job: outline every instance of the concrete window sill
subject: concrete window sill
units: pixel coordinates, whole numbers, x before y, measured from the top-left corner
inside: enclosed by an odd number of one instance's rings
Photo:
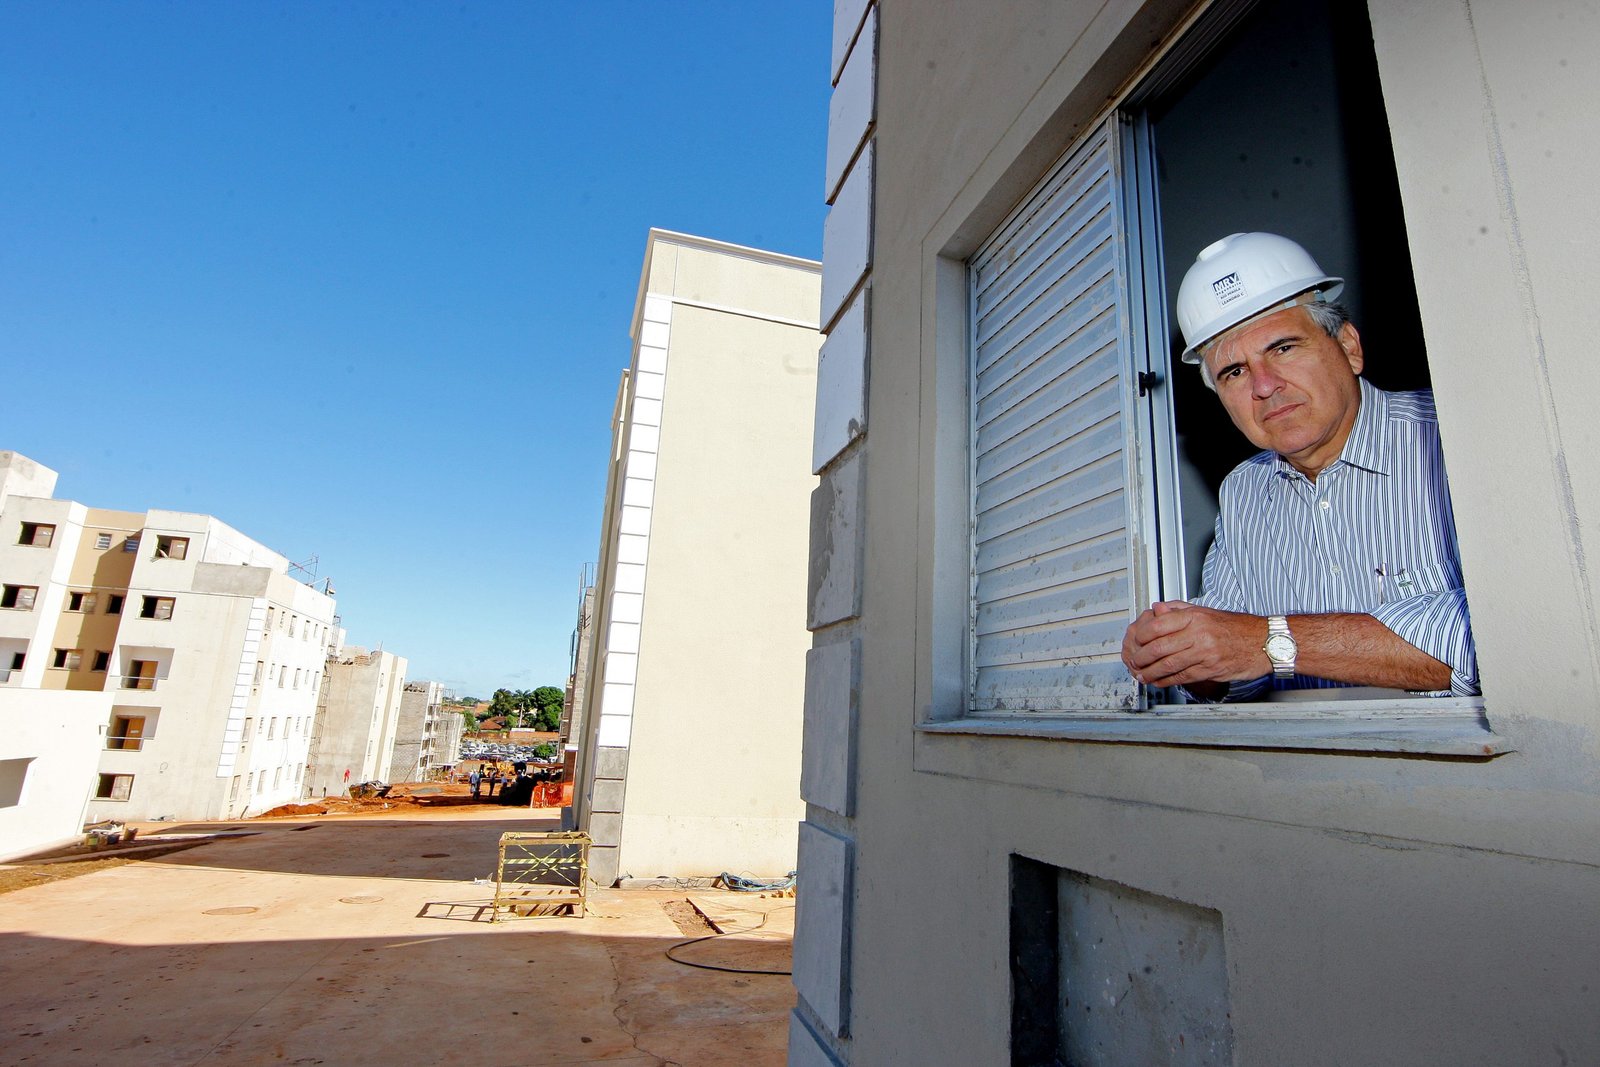
[[[1490,730],[1480,700],[1473,698],[1420,698],[1411,700],[1331,701],[1221,705],[1163,706],[1143,713],[973,714],[961,719],[922,723],[918,728],[923,734],[1010,737],[1077,742],[1254,749],[1282,749],[1335,753],[1377,753],[1445,757],[1491,758],[1512,751],[1505,739]]]

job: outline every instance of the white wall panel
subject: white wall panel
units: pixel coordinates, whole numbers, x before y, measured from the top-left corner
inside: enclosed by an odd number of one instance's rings
[[[866,381],[869,286],[863,286],[835,323],[819,353],[816,408],[813,444],[813,473],[818,473],[851,442],[866,432]]]
[[[824,201],[832,203],[851,163],[866,138],[875,113],[876,32],[877,12],[874,8],[869,14],[858,41],[831,96],[825,169]]]
[[[872,198],[874,174],[874,145],[869,142],[847,177],[824,222],[824,249],[822,279],[821,319],[824,331],[829,330],[848,299],[869,268],[871,260],[872,225]]]

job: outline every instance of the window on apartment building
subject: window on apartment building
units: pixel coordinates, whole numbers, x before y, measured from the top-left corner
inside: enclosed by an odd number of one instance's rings
[[[274,769],[273,782],[273,788],[276,790],[280,786],[283,768],[281,766]]]
[[[131,535],[124,540],[122,547],[124,552],[129,553],[137,552],[141,541],[137,535]]]
[[[97,535],[95,544],[96,550],[107,550],[111,548],[113,538],[113,534],[101,532]]]
[[[98,775],[98,782],[95,796],[98,799],[120,801],[126,801],[130,799],[134,776],[123,774],[107,774],[103,773]]]
[[[256,772],[252,771],[247,774],[246,783],[246,794],[252,794],[256,792]]]
[[[267,736],[267,740],[271,740],[275,739],[278,721],[278,717],[273,717],[269,719]]]
[[[144,716],[114,715],[111,724],[107,740],[107,748],[114,750],[141,750],[144,738],[146,720]]]
[[[21,757],[23,758],[0,759],[0,809],[19,806],[25,790],[28,776],[34,757]]]
[[[267,609],[266,616],[265,628],[268,632],[272,629],[275,609],[269,606]]]
[[[68,591],[65,611],[78,613],[93,613],[96,603],[96,595],[90,592]]]
[[[98,650],[94,652],[91,670],[95,672],[108,672],[111,653],[109,650]]]
[[[266,779],[265,770],[257,775],[255,783],[255,791],[258,795],[263,792],[265,787]]]
[[[296,668],[293,675],[291,688],[297,690],[299,687],[301,669]]]
[[[123,609],[125,597],[120,594],[108,594],[106,600],[105,613],[109,615],[120,615]]]
[[[13,653],[11,658],[9,670],[14,671],[23,669],[26,658],[26,653],[19,651]]]
[[[233,775],[229,795],[230,802],[236,801],[240,794],[242,780],[242,776],[238,775]]]
[[[1388,129],[1365,12],[1358,6],[1266,0],[1240,15],[1241,5],[1217,5],[1233,24],[1200,26],[1133,92],[1119,112],[1082,137],[969,260],[973,591],[968,626],[968,710],[983,714],[1161,709],[1186,699],[1178,691],[1148,690],[1133,681],[1119,658],[1124,629],[1145,603],[1197,596],[1222,476],[1255,451],[1179,354],[1184,344],[1168,314],[1179,282],[1200,248],[1231,232],[1265,230],[1300,239],[1327,270],[1350,281],[1344,295],[1370,354],[1366,378],[1387,389],[1420,388],[1429,383],[1392,153],[1386,139],[1359,132]]]
[[[253,718],[248,717],[244,719],[241,735],[241,745],[249,743],[252,737],[254,722]]]
[[[22,522],[18,544],[23,546],[40,547],[51,547],[56,527],[52,524]]]
[[[294,637],[296,634],[297,617],[291,615],[288,620],[287,632],[289,637]]]
[[[157,535],[155,552],[153,558],[158,559],[185,560],[189,545],[189,538],[166,535]]]
[[[284,687],[286,682],[288,669],[286,665],[280,667],[277,681],[277,685],[280,689]]]
[[[152,690],[156,688],[158,663],[153,660],[134,659],[129,661],[127,672],[123,678],[122,687],[126,689],[141,690]]]
[[[168,620],[172,617],[175,601],[174,597],[150,596],[143,596],[140,614],[141,618],[160,620]]]
[[[261,682],[265,666],[264,661],[257,660],[253,674],[252,685],[259,686]]]
[[[303,762],[297,765],[295,778],[296,784],[302,784],[305,767]]]
[[[0,587],[0,608],[6,608],[24,611],[31,611],[34,607],[39,587],[7,584]]]
[[[81,663],[81,649],[56,648],[53,652],[52,667],[58,669],[62,669],[74,671],[78,669]]]

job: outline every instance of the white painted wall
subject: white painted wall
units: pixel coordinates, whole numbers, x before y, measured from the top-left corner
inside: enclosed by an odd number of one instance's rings
[[[109,716],[110,696],[106,693],[0,689],[0,719],[6,726],[0,733],[0,862],[73,841],[80,837],[89,797],[93,791],[104,726]]]

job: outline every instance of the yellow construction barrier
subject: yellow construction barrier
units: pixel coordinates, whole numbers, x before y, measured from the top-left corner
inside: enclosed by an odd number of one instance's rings
[[[499,921],[502,910],[521,915],[554,914],[561,911],[580,916],[586,915],[587,863],[590,837],[583,831],[554,831],[550,832],[508,832],[501,835],[491,922]]]

